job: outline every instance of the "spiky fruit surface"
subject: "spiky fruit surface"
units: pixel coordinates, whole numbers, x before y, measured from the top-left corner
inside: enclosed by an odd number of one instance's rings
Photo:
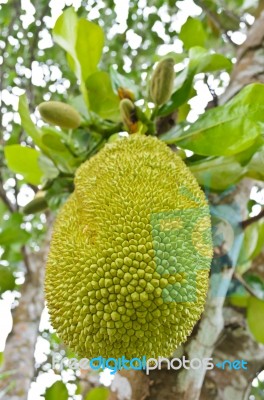
[[[58,215],[54,230],[48,259],[45,289],[52,324],[63,341],[80,355],[89,358],[98,356],[120,358],[123,354],[128,358],[145,356],[149,357],[170,356],[175,348],[187,338],[203,310],[207,289],[212,250],[209,213],[205,197],[193,176],[180,158],[158,139],[137,134],[110,144],[79,168],[75,180],[75,190]]]
[[[80,114],[71,106],[65,103],[56,101],[49,101],[41,103],[38,107],[38,109],[42,118],[47,122],[61,127],[67,129],[75,129],[80,126],[81,120]]]

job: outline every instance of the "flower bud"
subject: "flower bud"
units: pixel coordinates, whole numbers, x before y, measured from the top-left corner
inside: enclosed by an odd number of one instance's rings
[[[56,125],[62,128],[70,129],[74,129],[80,126],[81,122],[81,117],[79,113],[71,106],[65,103],[56,101],[47,101],[49,102],[44,102],[39,105],[38,109],[43,120],[51,124]]]
[[[137,132],[138,128],[138,120],[136,110],[136,108],[134,104],[131,100],[127,99],[123,99],[120,103],[120,109],[122,120],[124,124],[128,129],[130,133],[134,133]]]
[[[121,100],[126,98],[131,100],[132,101],[136,100],[135,99],[135,96],[133,92],[130,90],[125,88],[119,87],[118,90],[118,95]]]
[[[167,102],[170,98],[173,90],[174,76],[175,76],[174,71],[174,60],[171,58],[167,58],[159,62],[152,76],[150,86],[150,94],[151,98],[156,105],[160,106]]]

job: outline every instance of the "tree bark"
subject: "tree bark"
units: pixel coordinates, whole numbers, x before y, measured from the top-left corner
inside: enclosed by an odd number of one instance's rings
[[[220,99],[220,103],[223,104],[240,91],[245,86],[251,83],[257,82],[264,83],[264,67],[263,69],[264,61],[264,13],[263,11],[259,18],[255,22],[249,32],[246,40],[239,48],[237,54],[237,61],[232,72],[231,77],[230,84],[225,92]]]
[[[47,221],[48,229],[47,235],[40,251],[38,252],[29,254],[27,258],[27,263],[28,271],[25,282],[22,288],[19,304],[15,310],[13,316],[13,328],[7,340],[4,355],[4,363],[1,369],[5,372],[12,371],[12,373],[4,379],[0,379],[0,392],[4,392],[4,400],[27,400],[30,385],[33,378],[35,369],[34,362],[34,354],[38,333],[40,319],[44,306],[44,297],[43,288],[45,265],[46,258],[49,247],[50,234],[52,223],[51,219]]]

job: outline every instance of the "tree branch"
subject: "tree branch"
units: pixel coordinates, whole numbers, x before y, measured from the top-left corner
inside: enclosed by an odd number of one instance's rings
[[[241,225],[242,229],[246,229],[247,227],[263,218],[264,218],[264,209],[262,209],[262,210],[259,214],[255,216],[245,220],[241,222]]]
[[[241,284],[247,291],[250,295],[259,299],[260,299],[259,297],[254,291],[247,283],[243,278],[242,276],[235,272],[234,274],[234,278],[241,283]]]
[[[220,98],[220,104],[224,104],[226,102],[239,92],[243,87],[251,83],[257,82],[264,83],[263,59],[264,55],[264,11],[261,15],[255,22],[249,31],[247,39],[239,48],[237,55],[237,61],[233,69],[230,79],[231,79],[230,84],[224,94]]]
[[[245,400],[249,398],[252,381],[256,376],[264,368],[264,347],[254,339],[245,324],[244,314],[230,307],[223,308],[226,329],[223,333],[222,340],[218,344],[212,355],[214,362],[222,362],[225,360],[231,360],[239,359],[247,362],[247,369],[241,369],[235,372],[228,369],[215,368],[212,370],[207,371],[203,388],[201,395],[200,400],[223,400],[230,399]]]
[[[215,25],[222,33],[226,38],[232,45],[233,46],[237,47],[237,44],[233,42],[233,41],[230,34],[228,33],[226,29],[224,29],[219,19],[217,14],[213,11],[205,4],[203,0],[195,0],[196,4],[202,8],[205,12],[211,19]]]
[[[5,191],[3,187],[3,180],[1,174],[0,175],[0,197],[11,213],[15,211],[15,208],[8,198]]]

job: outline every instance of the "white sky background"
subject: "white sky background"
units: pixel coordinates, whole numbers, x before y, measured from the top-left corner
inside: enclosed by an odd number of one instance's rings
[[[0,353],[4,348],[6,337],[12,326],[12,319],[10,311],[11,306],[14,300],[14,295],[7,291],[0,302],[0,308],[1,322],[0,341]],[[204,110],[207,104],[212,98],[206,85],[201,80],[194,85],[198,95],[190,101],[192,109],[188,118],[190,122],[194,121]],[[37,378],[37,383],[33,383],[29,395],[28,400],[44,400],[41,396],[50,385],[60,378],[51,371],[43,374]],[[178,32],[189,16],[199,16],[202,10],[194,4],[192,0],[186,0],[179,3],[180,10],[176,15],[173,21],[173,26]],[[73,5],[78,10],[82,0],[50,0],[51,13],[51,17],[46,17],[45,21],[47,28],[52,28],[55,22],[61,13],[65,5],[69,6]],[[129,0],[115,0],[117,17],[118,24],[114,25],[108,34],[111,36],[118,32],[125,32],[127,28],[126,21],[128,13],[128,6]],[[39,66],[37,62],[33,62],[32,71],[26,70],[27,75],[31,78],[34,85],[39,86],[45,85],[44,74],[43,68]],[[36,11],[29,0],[21,0],[22,9],[26,11],[22,18],[24,29],[35,20],[34,15]],[[17,111],[18,103],[18,97],[23,91],[16,86],[10,94],[6,89],[2,93],[2,100],[6,103],[12,105]],[[40,338],[38,341],[35,354],[37,362],[41,363],[46,361],[45,352],[49,352],[49,344],[47,340]],[[164,55],[172,51],[179,53],[182,51],[182,42],[176,38],[173,45],[161,45],[158,51],[159,55]],[[131,48],[136,49],[141,45],[141,37],[137,35],[130,29],[126,34]],[[44,30],[38,47],[42,50],[52,46],[52,40],[48,30]],[[103,6],[102,2],[98,1],[96,5],[88,14],[87,18],[91,20],[98,17],[98,14]],[[239,45],[245,40],[245,36],[241,33],[237,32],[232,35],[232,39]],[[41,322],[41,329],[48,329],[49,325],[47,312],[45,309]],[[107,370],[102,375],[101,379],[104,384],[109,385],[112,377]],[[151,8],[146,6],[146,0],[139,0],[139,4],[143,7],[143,12],[147,15],[152,11]],[[20,199],[21,206],[25,205],[31,198],[34,195],[26,193]],[[61,93],[69,88],[67,81],[62,85],[53,89]],[[61,72],[58,67],[53,66],[52,73],[56,78],[61,78]],[[5,113],[3,123],[5,125],[14,118],[10,113]],[[166,21],[168,15],[162,7],[159,12],[163,20]],[[153,27],[157,32],[162,32],[163,28],[162,23],[158,23]],[[221,95],[221,89],[217,89],[214,82],[210,82],[218,95]],[[264,193],[258,195],[257,200],[264,203]],[[130,63],[128,57],[124,65],[128,70]],[[70,376],[64,373],[63,379],[66,383]],[[68,386],[69,391],[74,394],[74,389],[73,385]],[[256,189],[252,193],[252,198],[257,198]],[[19,123],[19,115],[15,113],[15,121]],[[0,0],[0,4],[7,3],[7,0]],[[255,215],[259,212],[259,208],[254,210]],[[228,74],[221,76],[227,80]],[[82,398],[79,396],[75,396],[76,400]]]

